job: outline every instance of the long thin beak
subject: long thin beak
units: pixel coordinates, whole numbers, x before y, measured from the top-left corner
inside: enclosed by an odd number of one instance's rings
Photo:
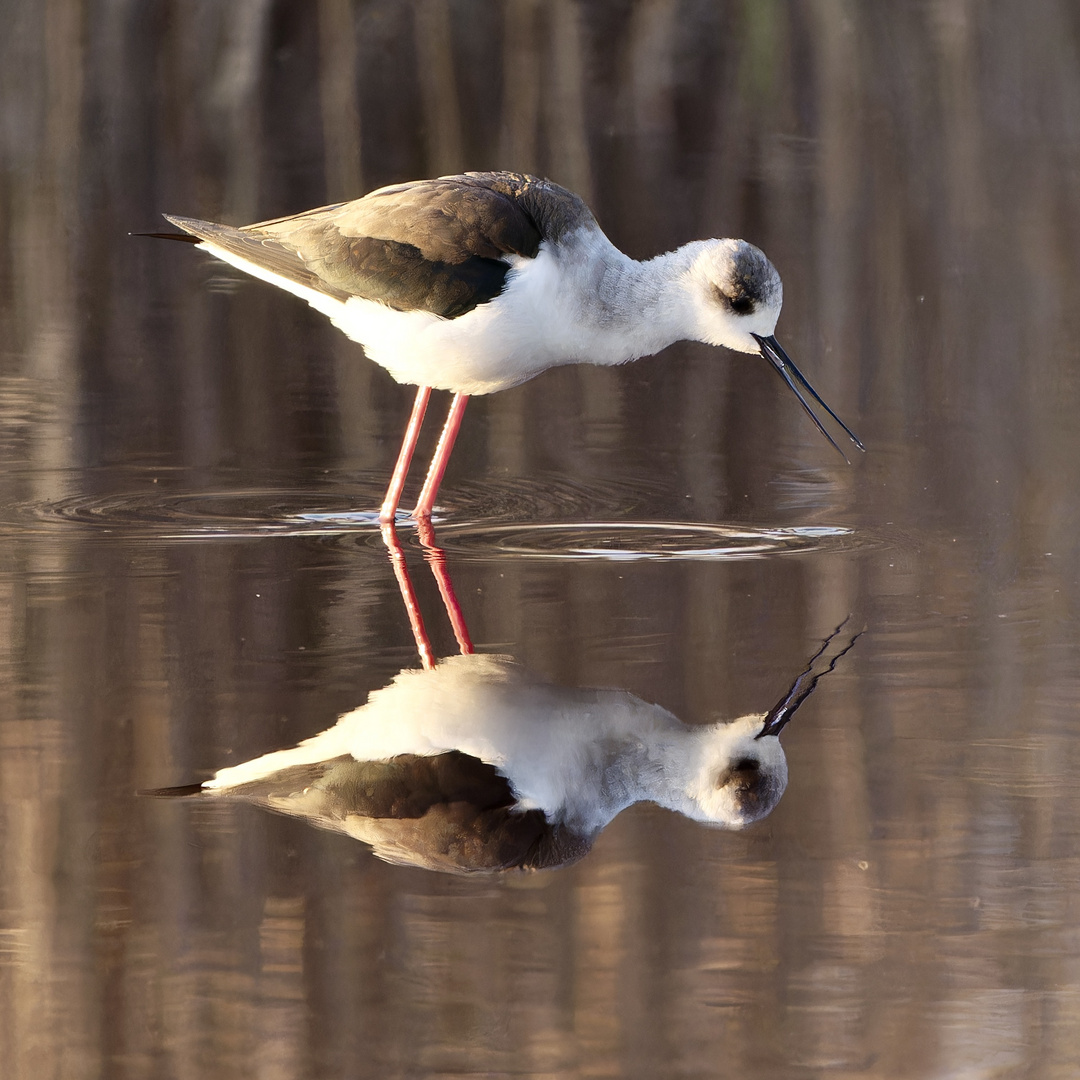
[[[764,337],[756,334],[751,334],[760,346],[761,355],[767,359],[797,397],[804,410],[831,445],[848,461],[846,455],[826,429],[800,389],[800,385],[807,390],[815,402],[822,407],[843,430],[858,449],[865,452],[864,444],[824,401],[779,344],[775,336]]]
[[[850,614],[829,636],[810,660],[803,672],[799,674],[786,694],[765,717],[761,731],[755,736],[755,740],[767,736],[777,736],[790,720],[797,709],[813,691],[822,675],[833,671],[837,662],[851,649],[863,630],[854,634],[846,644],[833,655],[826,666],[821,667],[818,663],[850,619]]]

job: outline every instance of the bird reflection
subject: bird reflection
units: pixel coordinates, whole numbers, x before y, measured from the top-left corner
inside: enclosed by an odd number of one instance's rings
[[[667,710],[621,690],[558,687],[528,672],[508,656],[462,654],[403,672],[327,730],[290,749],[276,751],[220,771],[203,784],[151,793],[240,799],[364,840],[385,861],[456,873],[541,869],[566,865],[586,855],[600,831],[626,807],[647,800],[707,824],[738,830],[772,812],[787,786],[788,768],[778,737],[791,716],[859,635],[841,636],[842,626],[830,636],[772,710],[706,726],[684,724]],[[408,579],[403,557],[398,581]]]

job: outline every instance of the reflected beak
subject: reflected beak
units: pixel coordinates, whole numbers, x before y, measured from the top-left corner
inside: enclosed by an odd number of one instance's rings
[[[863,630],[857,631],[831,658],[825,667],[818,664],[850,618],[850,614],[829,636],[810,660],[805,669],[794,681],[786,694],[766,715],[760,732],[755,736],[755,740],[768,736],[778,736],[801,704],[812,693],[821,677],[834,670],[836,663],[851,649]]]
[[[817,404],[840,426],[855,446],[862,451],[866,451],[864,444],[824,401],[781,347],[775,336],[764,337],[756,334],[751,334],[760,346],[761,355],[766,358],[794,393],[805,411],[818,429],[847,462],[847,456],[828,432],[804,395],[800,387],[806,390]]]

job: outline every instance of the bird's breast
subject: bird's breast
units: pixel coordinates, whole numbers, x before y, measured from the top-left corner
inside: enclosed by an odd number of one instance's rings
[[[426,311],[400,311],[376,301],[355,297],[349,299],[333,318],[336,325],[365,348],[366,354],[400,382],[473,395],[489,394],[521,384],[549,368],[573,363],[618,364],[651,351],[623,321],[616,319],[600,288],[606,266],[587,246],[567,244],[558,247],[544,243],[535,258],[507,255],[509,269],[502,291],[494,298],[455,318],[443,318]]]

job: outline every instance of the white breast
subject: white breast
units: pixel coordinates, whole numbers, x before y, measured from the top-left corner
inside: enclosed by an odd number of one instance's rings
[[[445,319],[424,311],[400,312],[373,301],[352,297],[330,317],[342,331],[365,346],[366,354],[400,382],[473,395],[492,393],[520,384],[551,367],[580,362],[612,366],[657,351],[676,338],[666,320],[650,318],[663,279],[642,271],[645,266],[620,253],[600,231],[591,229],[563,239],[557,246],[544,242],[535,258],[507,257],[511,268],[500,296],[455,319]]]

